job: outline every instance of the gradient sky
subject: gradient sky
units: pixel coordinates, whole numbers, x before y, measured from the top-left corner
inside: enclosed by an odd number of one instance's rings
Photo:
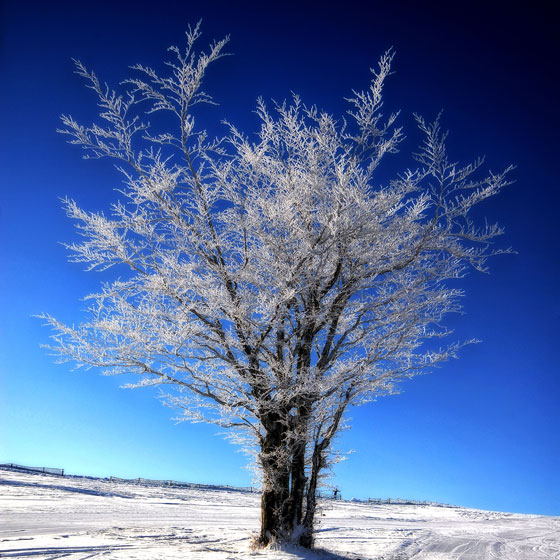
[[[67,262],[62,242],[74,240],[73,226],[61,210],[59,198],[68,195],[89,210],[104,209],[115,199],[119,178],[108,161],[82,161],[80,151],[55,132],[60,114],[69,113],[86,124],[93,118],[95,98],[74,73],[71,58],[78,58],[105,80],[115,85],[135,62],[156,66],[165,57],[167,45],[182,43],[186,27],[203,17],[203,45],[230,33],[232,56],[221,60],[209,72],[206,88],[221,105],[202,112],[208,126],[225,118],[249,132],[257,125],[253,111],[257,97],[280,100],[297,91],[305,101],[341,115],[352,88],[367,88],[370,68],[390,45],[397,53],[385,100],[387,112],[400,108],[408,139],[387,170],[407,164],[419,138],[413,126],[413,111],[432,119],[443,108],[443,125],[450,130],[450,155],[462,161],[486,154],[488,167],[496,171],[515,163],[514,183],[479,212],[507,228],[501,245],[514,247],[518,254],[493,259],[490,275],[472,274],[459,286],[465,290],[464,315],[448,319],[458,339],[478,337],[483,343],[463,350],[460,359],[402,385],[403,393],[352,411],[352,429],[344,433],[338,446],[356,452],[336,468],[334,481],[345,498],[407,497],[496,510],[560,515],[559,302],[559,176],[558,44],[554,19],[543,7],[502,9],[474,3],[454,3],[454,8],[410,2],[344,2],[328,10],[320,3],[182,2],[84,2],[3,1],[1,15],[0,284],[1,461],[63,468],[72,474],[108,475],[250,485],[245,458],[206,425],[173,424],[174,411],[163,407],[150,390],[120,390],[121,378],[103,377],[92,371],[71,372],[69,365],[55,365],[39,344],[47,342],[49,333],[33,315],[46,311],[66,322],[80,322],[84,305],[79,298],[96,289],[102,277]]]

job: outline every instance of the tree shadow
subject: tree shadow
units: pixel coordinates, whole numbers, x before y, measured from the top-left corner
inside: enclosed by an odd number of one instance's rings
[[[349,556],[331,552],[327,550],[319,548],[315,548],[311,551],[317,553],[318,556],[310,557],[309,560],[317,560],[321,559],[326,560],[360,560],[356,555]]]
[[[102,546],[50,547],[46,547],[27,549],[12,549],[2,550],[2,558],[16,558],[38,556],[44,556],[47,560],[51,554],[52,555],[52,559],[71,554],[80,554],[85,553],[96,554],[100,553],[105,554],[117,549],[131,548],[131,545],[100,545]]]
[[[117,497],[130,499],[131,495],[121,494],[109,491],[105,492],[104,491],[60,485],[58,484],[44,484],[32,482],[12,481],[13,480],[8,481],[0,479],[0,485],[35,488],[57,490],[74,493],[75,493],[106,497]]]

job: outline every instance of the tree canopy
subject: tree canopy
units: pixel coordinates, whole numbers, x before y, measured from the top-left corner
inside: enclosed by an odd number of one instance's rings
[[[86,127],[64,115],[62,132],[85,149],[86,157],[115,159],[124,179],[120,199],[112,205],[110,216],[81,209],[72,199],[63,201],[69,217],[76,221],[81,240],[68,245],[71,260],[102,271],[116,266],[120,276],[90,296],[90,320],[75,328],[44,315],[56,331],[52,347],[62,360],[98,367],[110,374],[132,374],[138,378],[128,386],[162,385],[168,388],[167,404],[180,408],[188,420],[211,422],[232,429],[246,447],[255,450],[263,484],[261,544],[291,537],[311,546],[317,484],[349,406],[361,404],[395,389],[396,383],[453,356],[464,342],[436,342],[450,334],[441,321],[448,313],[459,311],[462,292],[449,284],[472,268],[485,271],[487,258],[505,251],[491,245],[502,230],[496,225],[478,226],[471,218],[471,209],[506,186],[508,169],[498,174],[481,175],[482,159],[462,166],[449,159],[439,117],[431,123],[415,116],[424,138],[411,166],[387,184],[378,184],[376,172],[383,157],[396,152],[404,134],[396,124],[398,114],[382,115],[382,92],[395,54],[389,50],[380,59],[366,91],[353,91],[346,116],[337,118],[303,102],[298,96],[277,105],[258,101],[259,132],[250,137],[229,123],[222,138],[212,139],[196,122],[193,108],[213,100],[201,87],[206,68],[223,55],[227,39],[213,43],[207,53],[195,52],[200,27],[188,30],[186,49],[172,48],[174,58],[163,73],[141,65],[134,66],[137,76],[124,82],[122,94],[112,90],[78,61],[75,68],[99,97],[100,122]],[[163,130],[161,122],[148,123],[146,114],[156,116],[166,112],[174,118],[175,128]]]

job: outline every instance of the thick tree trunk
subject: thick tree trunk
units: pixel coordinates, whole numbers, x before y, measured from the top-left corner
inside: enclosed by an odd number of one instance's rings
[[[283,526],[282,508],[287,498],[287,483],[283,489],[280,484],[272,487],[267,487],[263,488],[261,500],[261,528],[259,538],[259,542],[263,547],[273,542],[283,540],[285,537]]]
[[[290,479],[289,464],[286,454],[286,428],[280,417],[275,414],[268,416],[266,424],[268,428],[266,436],[261,443],[261,452],[260,456],[263,474],[263,487],[261,501],[261,528],[258,542],[263,546],[285,538],[285,510],[289,495],[289,483]]]
[[[261,463],[263,471],[263,491],[261,499],[261,529],[258,542],[264,547],[274,541],[288,541],[292,539],[294,531],[299,528],[303,519],[306,480],[306,442],[304,437],[294,443],[293,434],[286,428],[286,424],[276,417],[275,422],[269,425],[269,429],[266,436],[261,443]]]

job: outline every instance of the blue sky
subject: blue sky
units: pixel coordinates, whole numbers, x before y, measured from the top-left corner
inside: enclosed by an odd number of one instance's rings
[[[407,130],[407,140],[388,170],[406,162],[418,139],[411,114],[416,111],[431,119],[443,108],[443,125],[450,130],[450,154],[464,161],[482,154],[493,171],[515,163],[515,184],[486,204],[480,213],[507,228],[501,244],[514,247],[518,254],[493,259],[490,275],[473,274],[463,281],[465,314],[448,319],[458,339],[477,337],[483,343],[463,350],[461,359],[403,385],[403,393],[352,411],[352,429],[341,436],[340,448],[357,451],[336,468],[335,482],[345,497],[409,497],[498,510],[560,515],[560,386],[558,361],[559,187],[556,161],[559,155],[558,50],[552,18],[542,7],[524,12],[469,2],[469,11],[403,2],[348,2],[327,10],[320,2],[284,4],[282,8],[248,2],[86,2],[7,2],[2,3],[0,67],[2,87],[1,119],[0,276],[1,333],[0,360],[0,461],[59,467],[76,474],[146,477],[250,485],[244,457],[206,425],[173,424],[174,411],[163,407],[150,390],[119,390],[122,380],[55,364],[40,346],[50,334],[33,315],[47,311],[65,322],[80,322],[84,305],[79,299],[96,288],[103,277],[68,262],[61,243],[74,239],[73,227],[62,211],[58,198],[68,195],[90,210],[104,209],[115,199],[119,178],[107,161],[82,161],[80,152],[55,132],[60,114],[68,112],[84,123],[92,119],[95,99],[73,72],[71,58],[78,58],[114,85],[133,63],[159,64],[168,45],[180,43],[187,25],[203,18],[204,43],[231,34],[230,56],[218,62],[208,75],[207,88],[221,105],[200,115],[209,124],[226,118],[249,132],[256,123],[253,111],[257,97],[284,99],[294,90],[306,101],[341,115],[345,108],[343,98],[368,84],[369,69],[390,45],[397,54],[385,100],[387,111],[402,108],[401,123]]]

